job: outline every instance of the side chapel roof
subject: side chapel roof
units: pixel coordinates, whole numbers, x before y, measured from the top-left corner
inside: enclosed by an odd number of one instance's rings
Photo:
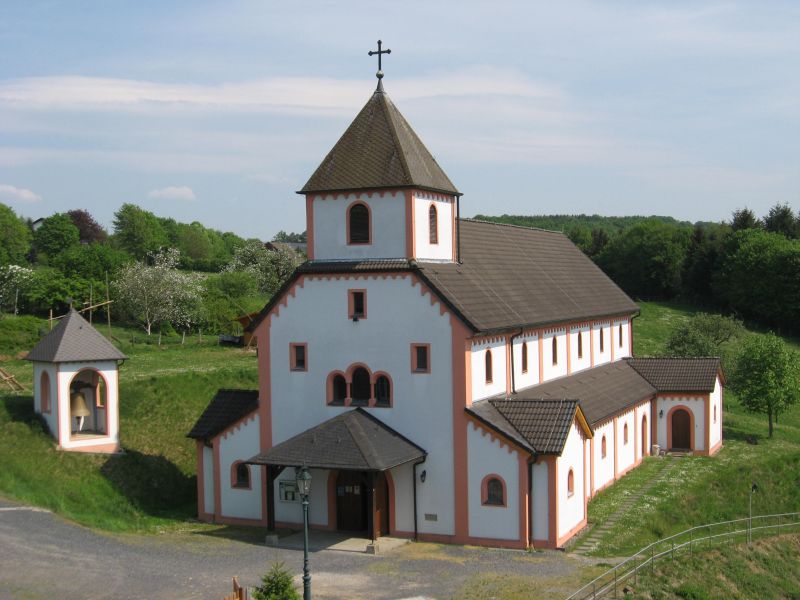
[[[211,439],[231,425],[254,411],[258,408],[258,390],[230,389],[220,389],[200,416],[192,429],[186,436],[195,439]]]
[[[128,358],[78,313],[75,309],[71,308],[68,314],[63,317],[55,327],[42,338],[26,356],[26,360],[52,363],[100,361],[109,360],[124,360]]]
[[[664,357],[655,358],[628,358],[627,363],[660,392],[713,392],[716,386],[717,374],[722,372],[720,359],[716,357],[690,358]]]
[[[366,189],[413,187],[455,195],[461,195],[414,131],[380,86],[375,92],[300,191],[301,194]]]

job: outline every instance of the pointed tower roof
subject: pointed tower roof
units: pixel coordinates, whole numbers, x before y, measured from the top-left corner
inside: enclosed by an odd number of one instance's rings
[[[305,185],[298,193],[305,194],[311,193],[365,189],[413,187],[455,195],[461,195],[385,92],[379,79],[378,88]]]
[[[61,319],[57,326],[40,340],[27,356],[26,360],[55,363],[60,362],[81,362],[107,360],[124,360],[128,358],[123,354],[75,310],[71,308],[69,313]]]

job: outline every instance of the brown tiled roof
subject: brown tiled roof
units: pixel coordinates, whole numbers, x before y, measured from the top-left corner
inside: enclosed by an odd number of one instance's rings
[[[372,96],[325,158],[299,193],[305,193],[383,188],[414,187],[456,195],[460,194],[408,123],[380,87]]]
[[[124,360],[128,358],[121,352],[74,309],[70,310],[49,333],[45,335],[27,355],[25,360],[57,363],[62,362],[79,362],[113,360]]]
[[[258,406],[258,390],[220,389],[211,401],[187,436],[196,439],[211,439],[232,424],[256,410]]]
[[[565,399],[550,400],[491,399],[476,403],[470,408],[474,414],[501,430],[506,429],[507,434],[513,439],[520,436],[526,441],[526,445],[532,447],[538,454],[561,454],[580,405],[578,401]]]
[[[476,331],[484,332],[522,326],[537,326],[566,321],[638,313],[638,306],[562,233],[470,220],[460,220],[461,264],[420,262],[418,268],[430,284],[449,299],[457,310]]]
[[[633,405],[651,397],[656,393],[656,389],[644,379],[625,361],[617,361],[576,373],[572,375],[549,381],[544,384],[521,390],[514,394],[509,401],[572,398],[578,400],[581,408],[591,426]]]
[[[410,262],[405,259],[363,259],[365,260],[331,261],[318,261],[306,262],[298,267],[298,273],[340,273],[363,272],[402,271],[408,271],[412,268]]]
[[[282,466],[306,466],[315,468],[369,471],[382,471],[426,456],[425,451],[363,409],[357,408],[338,415],[287,440],[252,458],[248,462],[255,464]]]
[[[716,382],[717,373],[722,371],[720,359],[715,357],[685,358],[657,357],[659,358],[633,358],[627,359],[628,364],[660,392],[713,392]]]

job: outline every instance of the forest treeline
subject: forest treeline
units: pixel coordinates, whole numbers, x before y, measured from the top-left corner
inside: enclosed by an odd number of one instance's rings
[[[800,333],[800,217],[788,204],[775,204],[762,219],[746,208],[734,212],[729,222],[701,222],[693,224],[666,217],[610,217],[580,215],[524,216],[503,215],[498,217],[479,215],[479,219],[562,231],[632,297],[639,299],[681,300],[710,309],[716,310],[784,332]]]
[[[129,278],[136,272],[140,277],[162,275],[172,288],[185,292],[169,299],[182,298],[182,306],[164,311],[166,299],[158,306],[166,316],[158,323],[159,327],[182,324],[222,331],[231,330],[233,317],[260,307],[291,272],[302,257],[289,248],[269,249],[259,239],[245,239],[231,232],[221,232],[196,222],[184,223],[158,216],[133,204],[123,204],[114,215],[113,230],[108,233],[87,210],[78,209],[51,215],[35,223],[21,218],[8,206],[0,203],[0,313],[11,311],[46,316],[52,308],[56,315],[63,313],[71,303],[77,307],[105,299],[107,291],[123,311],[115,316],[138,322],[136,305],[120,280],[123,273]],[[280,231],[272,241],[291,242],[304,241],[306,235]]]

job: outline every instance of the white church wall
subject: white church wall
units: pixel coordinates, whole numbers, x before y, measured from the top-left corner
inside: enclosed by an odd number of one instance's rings
[[[407,463],[390,470],[392,480],[394,488],[394,497],[390,500],[394,502],[395,525],[395,529],[404,532],[410,532],[414,530],[413,493],[413,463]],[[421,473],[425,468],[426,463],[424,463],[417,468],[417,472]]]
[[[56,365],[51,363],[33,362],[34,402],[34,410],[43,417],[46,422],[51,433],[55,437],[58,433],[58,413],[59,415],[57,388],[58,383],[57,370]],[[42,412],[42,374],[46,372],[48,376],[49,412]]]
[[[592,324],[591,331],[593,354],[595,367],[607,363],[611,361],[611,327],[609,322],[601,322]],[[602,350],[601,347],[601,340],[602,342]]]
[[[507,391],[507,366],[506,341],[505,337],[496,337],[492,338],[486,338],[472,344],[471,356],[472,386],[472,400],[475,401],[503,393]],[[486,380],[486,351],[491,351],[492,361],[492,377],[490,382]]]
[[[670,410],[679,406],[690,411],[694,422],[693,435],[694,444],[693,451],[705,451],[705,399],[700,397],[684,396],[670,396],[668,397],[658,397],[656,403],[656,413],[658,417],[657,421],[658,443],[662,449],[669,449],[667,429],[672,426],[668,423],[671,419]]]
[[[537,541],[547,541],[549,538],[549,516],[550,512],[549,501],[549,465],[545,460],[540,460],[532,466],[532,482],[531,513],[530,517],[533,528],[533,539]]]
[[[271,371],[272,443],[276,444],[352,408],[328,406],[326,402],[327,377],[334,371],[346,371],[349,366],[360,363],[372,370],[388,373],[392,381],[392,408],[367,408],[379,419],[427,451],[427,483],[418,484],[419,532],[450,535],[454,533],[453,497],[452,332],[448,313],[441,314],[439,302],[432,304],[429,293],[421,294],[421,287],[409,276],[387,274],[336,279],[306,278],[271,319],[269,356]],[[348,289],[366,289],[368,316],[354,323],[348,316]],[[414,373],[411,369],[411,344],[430,344],[430,373]],[[307,343],[307,371],[290,371],[289,349],[292,342]]]
[[[571,372],[574,373],[591,367],[591,350],[590,329],[588,324],[570,327],[569,343],[570,361]],[[580,340],[580,348],[581,352],[579,356],[579,338]]]
[[[617,475],[631,468],[636,460],[636,427],[633,408],[632,409],[618,415],[616,434],[615,433],[617,452]],[[625,429],[626,425],[628,430],[627,444],[625,438]]]
[[[406,258],[406,209],[405,194],[401,191],[396,192],[352,193],[320,196],[315,194],[312,199],[314,230],[314,260],[335,259],[384,258]],[[347,243],[347,219],[348,207],[357,200],[366,204],[370,210],[371,228],[371,243],[352,245]]]
[[[714,390],[710,396],[710,410],[711,418],[709,438],[709,450],[714,448],[722,439],[722,388],[719,376],[716,377]]]
[[[61,409],[58,416],[59,442],[61,447],[65,449],[79,449],[93,446],[119,443],[118,380],[118,369],[116,361],[98,361],[79,363],[61,363],[59,367],[58,376],[59,397],[61,402]],[[75,376],[85,369],[97,371],[103,378],[106,384],[107,410],[107,435],[97,438],[74,440],[70,439],[74,423],[70,414],[70,384]]]
[[[614,360],[618,360],[622,358],[631,356],[630,347],[630,320],[626,318],[613,321],[612,333],[614,348]],[[622,342],[620,345],[620,328],[622,331]]]
[[[309,496],[309,525],[324,527],[333,527],[328,522],[328,501],[329,477],[336,477],[338,473],[320,469],[308,469],[312,479],[311,492]],[[274,492],[275,520],[279,523],[297,524],[303,522],[302,505],[298,497],[294,500],[282,499],[280,495],[280,482],[296,482],[296,475],[294,467],[288,467],[283,470],[274,481]]]
[[[519,469],[518,454],[482,428],[473,423],[468,426],[468,476],[469,486],[468,497],[469,535],[473,537],[512,540],[519,540]],[[497,475],[503,480],[505,489],[505,506],[483,505],[482,490],[482,482],[488,475]]]
[[[262,468],[250,465],[250,489],[232,487],[231,468],[234,463],[251,457],[259,453],[260,449],[259,424],[259,418],[257,414],[252,418],[248,418],[241,424],[219,438],[217,442],[219,444],[220,514],[224,517],[230,517],[246,519],[262,519],[261,497],[262,491]]]
[[[651,402],[647,401],[637,406],[637,427],[636,431],[637,443],[637,458],[642,458],[650,455],[652,446],[652,427]]]
[[[594,461],[594,487],[595,491],[599,490],[614,480],[614,446],[615,442],[614,431],[614,421],[611,419],[602,425],[594,429],[593,445]],[[606,442],[606,454],[604,458],[602,454],[602,441],[605,436]]]
[[[531,332],[514,339],[513,344],[514,359],[513,363],[514,367],[515,387],[519,390],[539,384],[539,355],[538,334],[535,332]],[[523,372],[522,355],[522,348],[523,344],[527,344],[527,371]]]
[[[215,500],[214,489],[215,483],[213,465],[213,448],[203,446],[203,485],[204,507],[206,513],[210,514],[214,514],[215,510]]]
[[[561,455],[557,459],[557,475],[559,479],[556,487],[558,496],[557,500],[559,508],[558,513],[558,538],[563,537],[585,519],[584,476],[584,450],[583,437],[577,424],[574,421]],[[573,493],[568,492],[568,476],[571,469],[573,474]]]
[[[566,328],[559,328],[552,330],[544,330],[542,337],[542,345],[543,367],[544,375],[543,382],[559,377],[568,375],[567,366],[567,357]],[[553,338],[556,338],[556,353],[554,362],[553,345]]]
[[[416,258],[422,260],[453,260],[453,234],[454,200],[444,200],[442,195],[418,191],[414,191],[413,198],[413,214],[415,235],[414,240]],[[431,205],[436,206],[437,216],[437,222],[438,244],[430,244],[429,210]]]

